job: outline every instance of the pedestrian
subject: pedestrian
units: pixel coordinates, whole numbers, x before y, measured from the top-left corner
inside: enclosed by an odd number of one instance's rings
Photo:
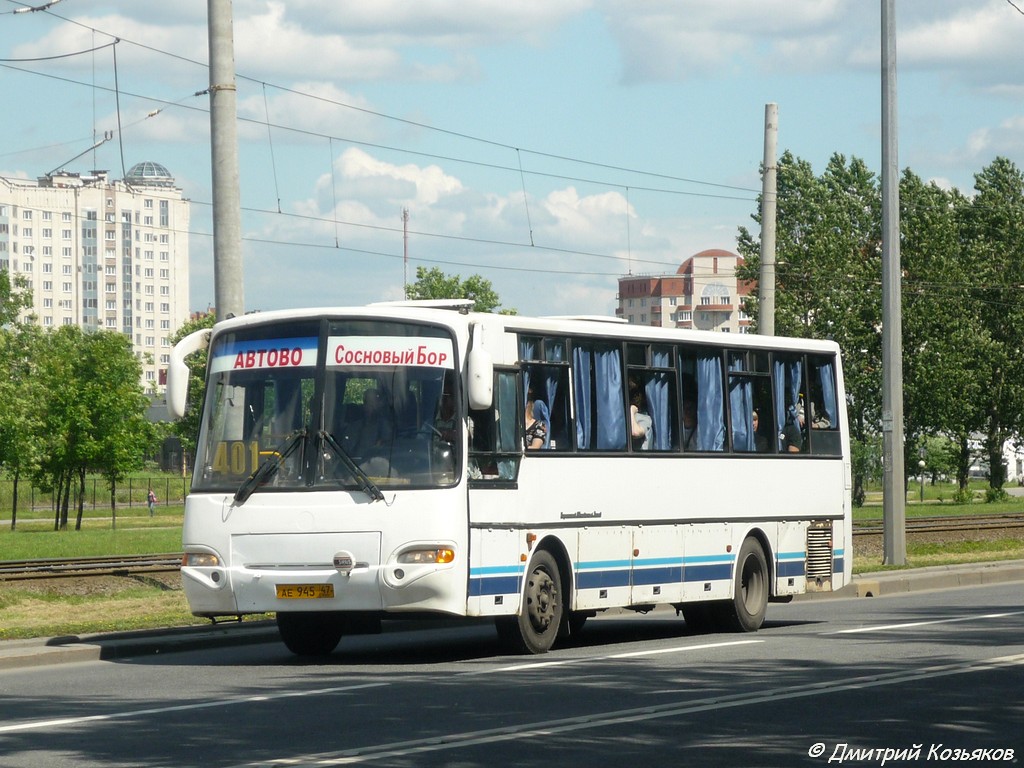
[[[153,490],[151,488],[148,493],[148,505],[150,518],[154,516],[154,512],[155,506],[157,502],[157,498]]]

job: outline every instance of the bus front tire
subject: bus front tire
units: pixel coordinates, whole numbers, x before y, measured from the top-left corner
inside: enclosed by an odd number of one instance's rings
[[[558,636],[563,617],[561,575],[555,558],[548,551],[540,550],[534,556],[529,565],[524,582],[521,607],[518,615],[496,618],[496,627],[500,639],[513,651],[519,653],[541,654],[549,651]]]
[[[748,537],[743,542],[736,563],[733,599],[722,605],[721,620],[724,629],[739,632],[755,632],[760,628],[764,620],[770,591],[770,582],[766,556],[760,543],[755,537]]]
[[[343,633],[343,621],[340,615],[327,612],[279,612],[275,617],[280,636],[287,649],[296,655],[313,657],[330,655],[339,643]]]

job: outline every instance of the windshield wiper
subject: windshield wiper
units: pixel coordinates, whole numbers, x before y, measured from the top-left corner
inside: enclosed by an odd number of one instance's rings
[[[360,489],[374,501],[383,501],[385,498],[382,492],[370,478],[349,455],[332,434],[324,430],[320,430],[319,437],[330,446],[346,467],[356,478],[360,484]]]
[[[234,494],[234,502],[241,505],[250,497],[257,487],[271,478],[279,469],[284,462],[306,438],[308,433],[304,427],[292,433],[274,449],[273,456],[261,465],[250,475],[245,479]]]

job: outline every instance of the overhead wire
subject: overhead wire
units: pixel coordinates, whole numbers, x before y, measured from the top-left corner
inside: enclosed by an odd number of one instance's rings
[[[529,221],[528,197],[526,192],[525,175],[618,188],[623,190],[627,200],[630,189],[650,193],[753,202],[757,200],[758,190],[735,185],[724,184],[572,157],[565,155],[518,147],[467,133],[443,128],[365,108],[296,89],[265,82],[243,75],[235,75],[240,79],[260,84],[263,88],[266,119],[262,121],[244,117],[238,118],[240,122],[263,123],[270,137],[272,128],[304,135],[327,138],[333,150],[333,141],[449,162],[455,162],[488,169],[519,173],[527,210],[530,244],[424,232],[414,233],[421,236],[493,245],[505,247],[532,248],[560,253],[607,259],[622,260],[619,256],[567,249],[538,247],[534,242],[532,225]],[[283,92],[327,103],[380,118],[454,137],[516,152],[518,168],[463,158],[419,151],[349,138],[333,136],[292,126],[271,124],[266,99],[266,90],[268,86]],[[20,59],[0,59],[0,66],[13,70],[105,91],[112,90],[118,98],[122,95],[151,102],[208,113],[208,109],[187,104],[188,97],[173,101],[135,93],[121,91],[117,84],[116,45],[122,41],[145,50],[204,68],[207,64],[136,41],[116,36],[49,10],[58,0],[36,7],[26,6],[13,0],[7,0],[25,11],[40,11],[66,22],[112,38],[112,42],[81,51],[44,57]],[[676,182],[743,193],[743,195],[725,195],[623,183],[566,174],[524,169],[521,158],[523,152],[539,157]],[[52,61],[102,50],[108,47],[115,47],[115,89],[13,66],[17,63],[33,63]],[[331,220],[317,219],[347,226],[369,227],[386,231],[401,231],[396,228],[381,227],[337,220],[336,201]],[[670,266],[676,262],[637,259],[642,263]],[[392,257],[392,254],[344,248],[356,252]],[[246,207],[248,212],[270,214],[275,212]],[[120,106],[118,102],[118,136],[124,131],[120,121]],[[280,210],[280,196],[278,191],[278,216],[292,216]],[[517,270],[513,267],[495,266],[489,268]],[[276,160],[272,160],[276,187]],[[139,120],[128,124],[129,128],[143,121]],[[628,249],[630,263],[633,259],[630,245]],[[1021,10],[1010,0],[1006,1],[1016,9]],[[336,236],[334,248],[339,248]],[[449,263],[425,259],[434,263]],[[122,144],[122,172],[124,164]],[[539,271],[535,266],[528,271]],[[192,96],[205,93],[201,91]],[[545,269],[540,271],[557,271]]]

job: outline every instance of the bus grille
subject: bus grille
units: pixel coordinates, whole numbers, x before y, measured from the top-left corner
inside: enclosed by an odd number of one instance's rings
[[[811,591],[831,591],[833,568],[833,550],[832,527],[831,521],[815,521],[810,523],[807,533],[807,554],[806,567],[807,589]]]

